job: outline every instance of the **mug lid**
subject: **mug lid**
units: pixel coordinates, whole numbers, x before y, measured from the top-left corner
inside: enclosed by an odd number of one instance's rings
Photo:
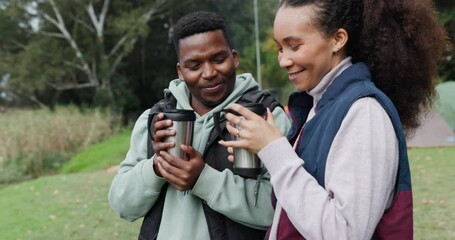
[[[193,110],[175,109],[171,110],[166,110],[164,113],[165,119],[169,119],[175,121],[195,121],[196,117],[196,116]]]
[[[239,104],[246,108],[258,115],[263,116],[266,114],[266,108],[264,104],[260,103],[241,103]],[[228,109],[227,112],[231,113],[237,116],[240,116],[240,114],[234,110]]]
[[[245,103],[241,105],[247,108],[251,111],[261,116],[265,115],[266,111],[266,106],[262,103]]]

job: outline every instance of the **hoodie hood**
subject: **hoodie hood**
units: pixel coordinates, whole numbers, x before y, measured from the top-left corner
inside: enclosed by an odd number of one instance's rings
[[[226,99],[206,114],[202,116],[196,113],[196,120],[194,126],[193,147],[200,152],[203,152],[207,143],[210,133],[214,126],[213,113],[226,108],[231,103],[235,102],[247,91],[253,88],[259,88],[257,83],[250,73],[246,73],[237,76],[233,91]],[[170,81],[169,89],[177,101],[176,109],[183,109],[194,110],[189,101],[191,95],[186,85],[186,83],[178,79]]]

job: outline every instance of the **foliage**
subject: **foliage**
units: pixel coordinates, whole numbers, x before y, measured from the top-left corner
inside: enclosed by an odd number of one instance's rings
[[[239,52],[241,63],[239,73],[250,72],[258,79],[256,65],[253,1],[232,0],[228,1],[200,0],[156,0],[152,1],[104,0],[57,1],[53,0],[0,0],[0,7],[0,95],[0,104],[11,104],[5,100],[5,93],[16,102],[41,106],[51,106],[58,103],[95,104],[112,107],[113,112],[122,112],[126,118],[132,118],[162,97],[162,89],[166,87],[169,81],[177,77],[175,69],[176,57],[171,41],[172,27],[181,16],[192,11],[205,10],[218,12],[227,19],[229,32],[234,46]],[[278,67],[271,34],[274,14],[279,1],[273,0],[258,0],[262,82],[263,88],[279,91],[283,103],[293,89],[282,70]],[[449,0],[438,0],[434,2],[439,9],[441,21],[453,39],[454,28],[455,4]],[[439,68],[442,81],[454,79],[455,70],[453,52],[448,52],[447,57]],[[107,11],[103,12],[104,3],[108,3]],[[60,22],[57,12],[63,18]],[[62,32],[66,27],[67,35]]]
[[[264,1],[266,2],[259,1],[258,11],[259,25],[260,51],[262,88],[270,90],[278,96],[282,103],[287,103],[287,96],[295,89],[289,81],[285,71],[279,67],[277,60],[277,50],[276,45],[273,39],[273,22],[276,9],[278,5],[278,1]],[[253,44],[249,44],[245,43],[242,52],[240,52],[240,72],[251,72],[258,81],[256,58],[256,46]],[[251,29],[249,41],[254,42],[253,33],[253,29]],[[253,26],[254,22],[250,24]],[[235,37],[236,33],[233,34]]]
[[[33,110],[17,110],[9,111],[0,115],[0,138],[3,142],[0,146],[0,182],[9,182],[19,180],[26,178],[36,177],[54,172],[60,168],[64,162],[68,160],[71,155],[111,135],[115,131],[114,118],[108,114],[96,109],[92,110],[83,109],[79,109],[75,107],[57,107],[53,113],[49,109]]]
[[[20,1],[11,1],[4,12],[6,16],[11,8],[19,8],[24,15],[19,15],[15,20],[20,21],[27,16],[32,15],[34,22],[39,24],[33,29],[28,28],[29,40],[18,53],[6,51],[0,71],[0,75],[10,74],[11,90],[16,95],[26,96],[30,95],[34,96],[35,102],[41,105],[47,105],[52,104],[54,99],[48,97],[68,90],[79,91],[91,91],[90,100],[101,106],[111,106],[114,110],[118,108],[116,98],[123,95],[124,86],[116,84],[115,78],[119,77],[117,70],[124,59],[134,48],[137,39],[148,34],[148,21],[160,14],[166,6],[166,1],[115,1],[107,0],[70,2],[66,1],[45,0],[41,1],[26,0]],[[3,29],[7,25],[1,24]]]
[[[175,68],[176,60],[175,52],[170,39],[173,24],[183,15],[196,10],[205,10],[218,12],[226,18],[234,47],[238,50],[242,58],[240,72],[256,73],[255,52],[246,49],[254,49],[254,24],[253,1],[175,0],[136,1],[118,0],[77,1],[31,0],[3,0],[0,9],[0,30],[5,33],[0,38],[7,44],[0,51],[0,76],[8,76],[0,86],[0,95],[5,92],[11,95],[16,103],[21,99],[23,103],[39,106],[51,106],[58,103],[92,104],[107,105],[129,117],[150,106],[162,97],[162,90],[167,86],[169,81],[177,77]],[[273,0],[259,1],[260,41],[268,38],[267,31],[272,27],[273,15],[278,2]],[[24,25],[17,34],[10,26]],[[103,12],[104,3],[109,3],[107,10]],[[265,57],[263,65],[268,65],[268,61]]]
[[[106,169],[113,166],[117,165],[124,159],[129,147],[129,140],[131,135],[131,131],[125,131],[122,133],[111,137],[105,141],[95,144],[89,147],[82,152],[72,157],[69,161],[64,164],[61,170],[62,173],[85,172],[92,171],[100,169]]]
[[[32,27],[30,24],[31,17],[24,9],[19,7],[11,1],[10,5],[8,1],[0,1],[0,30],[2,34],[0,34],[0,57],[4,57],[8,53],[14,53],[20,51],[27,43],[30,36],[30,32],[32,31]],[[12,26],[19,26],[17,27],[10,27]],[[2,3],[4,2],[8,2],[8,3]]]
[[[455,80],[455,53],[454,49],[455,43],[455,2],[450,0],[435,0],[434,3],[437,9],[440,23],[446,28],[449,37],[448,42],[449,45],[445,57],[442,61],[439,66],[439,80],[443,82],[446,81]]]

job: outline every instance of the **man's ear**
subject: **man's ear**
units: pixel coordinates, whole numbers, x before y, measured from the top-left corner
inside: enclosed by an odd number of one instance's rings
[[[348,39],[348,34],[346,30],[342,28],[339,28],[336,33],[334,33],[332,38],[333,40],[332,51],[335,53],[339,52],[342,49],[346,46]]]
[[[239,65],[239,61],[237,51],[234,49],[231,50],[234,60],[235,69],[238,69]]]
[[[177,63],[176,68],[178,75],[178,79],[179,77],[180,81],[184,82],[183,74],[181,72],[181,67],[179,63]]]

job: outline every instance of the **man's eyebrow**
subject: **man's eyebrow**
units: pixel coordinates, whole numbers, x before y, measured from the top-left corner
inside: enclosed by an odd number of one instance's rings
[[[214,53],[215,54],[210,55],[210,58],[214,58],[222,56],[227,56],[229,54],[228,51],[222,50],[219,51]],[[197,58],[187,58],[182,61],[184,62],[200,62],[201,60]]]
[[[228,54],[228,52],[226,51],[220,51],[218,52],[214,54],[213,53],[213,57],[221,57],[229,55]]]
[[[182,62],[182,64],[193,63],[201,62],[197,59],[193,58],[186,58],[188,59],[183,59]]]

